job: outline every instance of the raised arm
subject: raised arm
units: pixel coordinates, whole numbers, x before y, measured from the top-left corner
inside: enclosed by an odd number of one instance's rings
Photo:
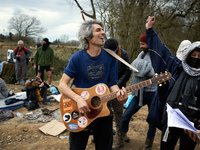
[[[155,22],[155,17],[153,17],[149,16],[146,22],[146,26],[145,24],[146,29],[146,33],[148,45],[150,56],[152,63],[152,65],[156,73],[158,73],[166,71],[166,70],[172,72],[178,70],[175,68],[180,67],[181,67],[181,62],[175,55],[174,57],[168,47],[164,44],[162,42],[157,33],[153,28],[153,26]]]

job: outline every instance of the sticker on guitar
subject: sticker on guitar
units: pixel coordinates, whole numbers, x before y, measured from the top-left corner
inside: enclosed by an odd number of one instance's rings
[[[81,93],[81,97],[85,99],[86,101],[89,97],[89,92],[88,91],[84,91]]]
[[[65,113],[63,116],[63,121],[67,123],[71,121],[71,115],[69,113]]]
[[[85,128],[87,126],[88,122],[87,118],[85,117],[80,117],[78,120],[78,126],[82,128]]]
[[[95,90],[98,95],[103,95],[105,93],[106,89],[105,85],[101,84],[97,85],[97,86]]]

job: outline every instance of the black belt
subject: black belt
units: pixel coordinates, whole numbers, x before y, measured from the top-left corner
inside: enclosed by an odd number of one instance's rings
[[[197,111],[200,111],[200,109],[193,106],[188,105],[187,108]],[[178,103],[176,104],[182,106],[184,105],[180,102]]]

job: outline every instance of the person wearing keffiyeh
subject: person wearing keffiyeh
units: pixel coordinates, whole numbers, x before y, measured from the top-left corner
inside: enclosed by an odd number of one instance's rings
[[[172,78],[169,83],[161,87],[159,87],[154,98],[150,112],[148,116],[147,121],[155,123],[158,121],[161,123],[161,126],[157,125],[162,131],[161,147],[159,148],[162,150],[174,150],[174,149],[179,138],[180,138],[180,150],[194,150],[197,143],[192,140],[184,131],[183,129],[172,127],[167,127],[167,119],[166,110],[162,111],[167,102],[171,107],[180,109],[180,110],[190,121],[194,123],[197,129],[200,125],[200,89],[200,42],[198,41],[191,44],[188,48],[184,50],[183,54],[182,61],[172,54],[166,45],[164,45],[156,32],[153,28],[153,24],[155,23],[155,17],[149,16],[146,22],[146,32],[150,55],[153,67],[156,72],[161,72],[168,71],[172,74]],[[158,112],[162,118],[156,117],[154,116],[158,116]]]

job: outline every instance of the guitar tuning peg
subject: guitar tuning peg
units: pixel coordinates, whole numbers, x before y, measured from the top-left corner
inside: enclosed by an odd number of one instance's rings
[[[162,85],[163,84],[159,84],[160,88]]]
[[[167,71],[165,71],[166,76],[167,75]]]
[[[156,78],[158,75],[158,73],[155,73]]]
[[[161,71],[160,76],[163,76]]]
[[[165,85],[166,85],[166,82],[162,83]]]

